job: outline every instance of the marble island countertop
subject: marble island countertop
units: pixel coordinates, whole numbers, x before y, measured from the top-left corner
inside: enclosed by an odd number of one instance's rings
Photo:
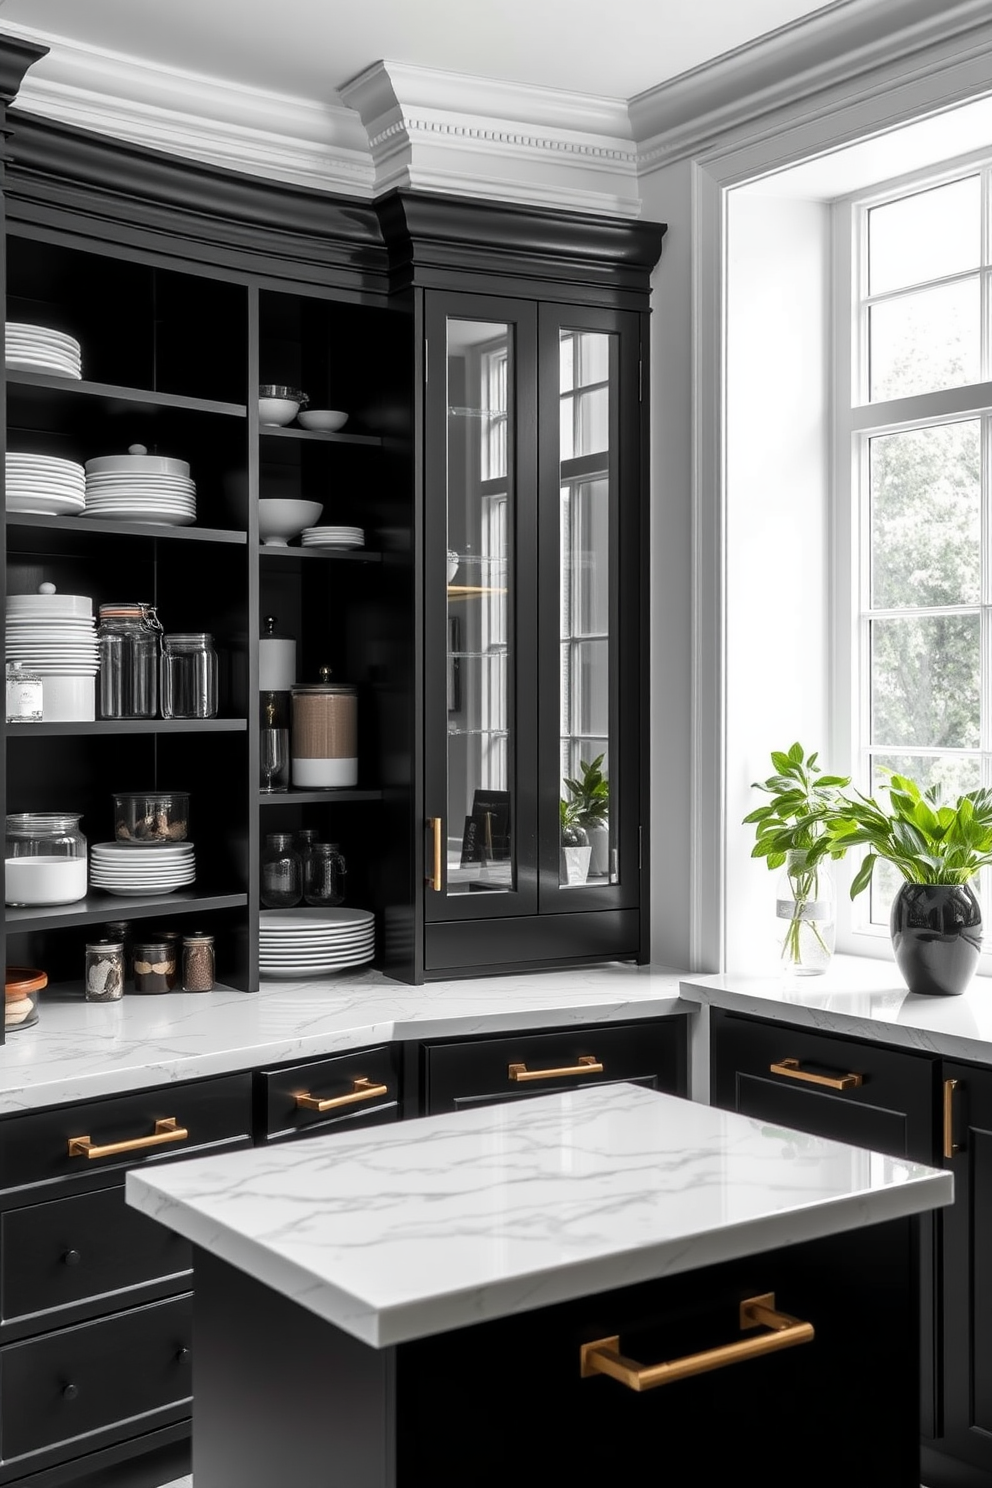
[[[0,1115],[273,1064],[301,1061],[349,1049],[414,1038],[482,1036],[489,1033],[659,1016],[686,1009],[679,999],[679,972],[670,969],[612,963],[592,969],[442,982],[413,987],[368,971],[298,984],[267,982],[257,994],[218,989],[206,994],[126,995],[116,1003],[86,1003],[81,993],[41,993],[38,1024],[9,1034],[0,1052]]]
[[[384,1346],[941,1207],[953,1200],[952,1174],[771,1126],[766,1123],[630,1085],[588,1088],[283,1145],[147,1167],[127,1173],[128,1203],[370,1346]]]

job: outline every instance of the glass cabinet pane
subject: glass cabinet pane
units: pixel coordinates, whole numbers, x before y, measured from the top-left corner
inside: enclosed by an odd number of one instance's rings
[[[513,344],[508,324],[448,317],[447,324],[447,755],[447,895],[511,891],[516,883],[512,802],[514,746],[511,710],[513,654],[510,627],[510,545],[514,526],[512,368]]]
[[[615,395],[615,335],[564,329],[560,333],[560,721],[560,887],[617,883],[617,846],[610,753],[611,673],[615,663],[611,634],[611,507],[617,466],[611,458],[610,433]]]

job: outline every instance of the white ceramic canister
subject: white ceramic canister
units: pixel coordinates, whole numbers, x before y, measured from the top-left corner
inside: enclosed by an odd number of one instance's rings
[[[259,641],[259,692],[289,692],[296,684],[296,640],[291,637],[278,636],[274,633],[277,621],[275,616],[269,616],[264,619],[265,632]]]
[[[291,731],[292,785],[299,789],[324,789],[356,786],[358,777],[357,732],[357,694],[354,686],[325,682],[317,685],[303,685],[292,688],[292,727]]]

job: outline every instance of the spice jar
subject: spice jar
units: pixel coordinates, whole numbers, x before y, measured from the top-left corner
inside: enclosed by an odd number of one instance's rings
[[[313,843],[304,863],[304,897],[307,904],[313,906],[338,906],[344,901],[344,879],[347,871],[345,861],[336,843]]]
[[[11,723],[28,723],[43,721],[43,683],[40,675],[19,662],[14,660],[6,662],[6,722]]]
[[[87,890],[87,842],[79,827],[81,815],[70,813],[14,813],[6,816],[5,882],[5,900],[8,905],[35,906],[69,904],[85,898]]]
[[[134,992],[152,994],[163,993],[174,989],[177,979],[177,952],[175,943],[163,940],[135,941],[133,949]]]
[[[161,666],[161,710],[163,718],[208,718],[216,716],[218,709],[218,661],[211,634],[205,633],[178,633],[163,636]]]
[[[329,682],[329,668],[322,668],[320,684],[295,686],[292,691],[292,785],[302,789],[324,789],[355,786],[358,778],[357,719],[357,694],[354,686]]]
[[[159,660],[159,638],[163,630],[154,606],[143,602],[117,602],[100,605],[97,633],[100,663],[99,692],[99,711],[102,718],[151,718],[157,715]]]
[[[297,905],[301,900],[303,891],[302,870],[302,859],[292,844],[292,835],[288,833],[266,833],[265,847],[261,855],[260,870],[260,899],[263,906],[270,908],[287,908]]]
[[[182,987],[184,991],[205,992],[213,989],[215,977],[215,959],[214,936],[200,933],[194,933],[183,938],[182,965]]]
[[[89,1002],[106,1002],[118,1000],[122,997],[125,975],[124,942],[106,940],[85,945],[84,999]]]

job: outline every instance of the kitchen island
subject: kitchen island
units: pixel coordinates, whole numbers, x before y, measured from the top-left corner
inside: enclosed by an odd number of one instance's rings
[[[951,1175],[628,1085],[615,1085],[400,1123],[394,1127],[141,1169],[127,1174],[128,1202],[193,1243],[195,1276],[194,1479],[198,1488],[269,1488],[277,1480],[371,1488],[561,1482],[572,1472],[653,1473],[670,1460],[685,1463],[683,1482],[733,1480],[744,1461],[762,1459],[765,1480],[833,1484],[845,1459],[872,1488],[918,1488],[916,1215],[952,1202]],[[766,1428],[780,1474],[755,1434]]]

